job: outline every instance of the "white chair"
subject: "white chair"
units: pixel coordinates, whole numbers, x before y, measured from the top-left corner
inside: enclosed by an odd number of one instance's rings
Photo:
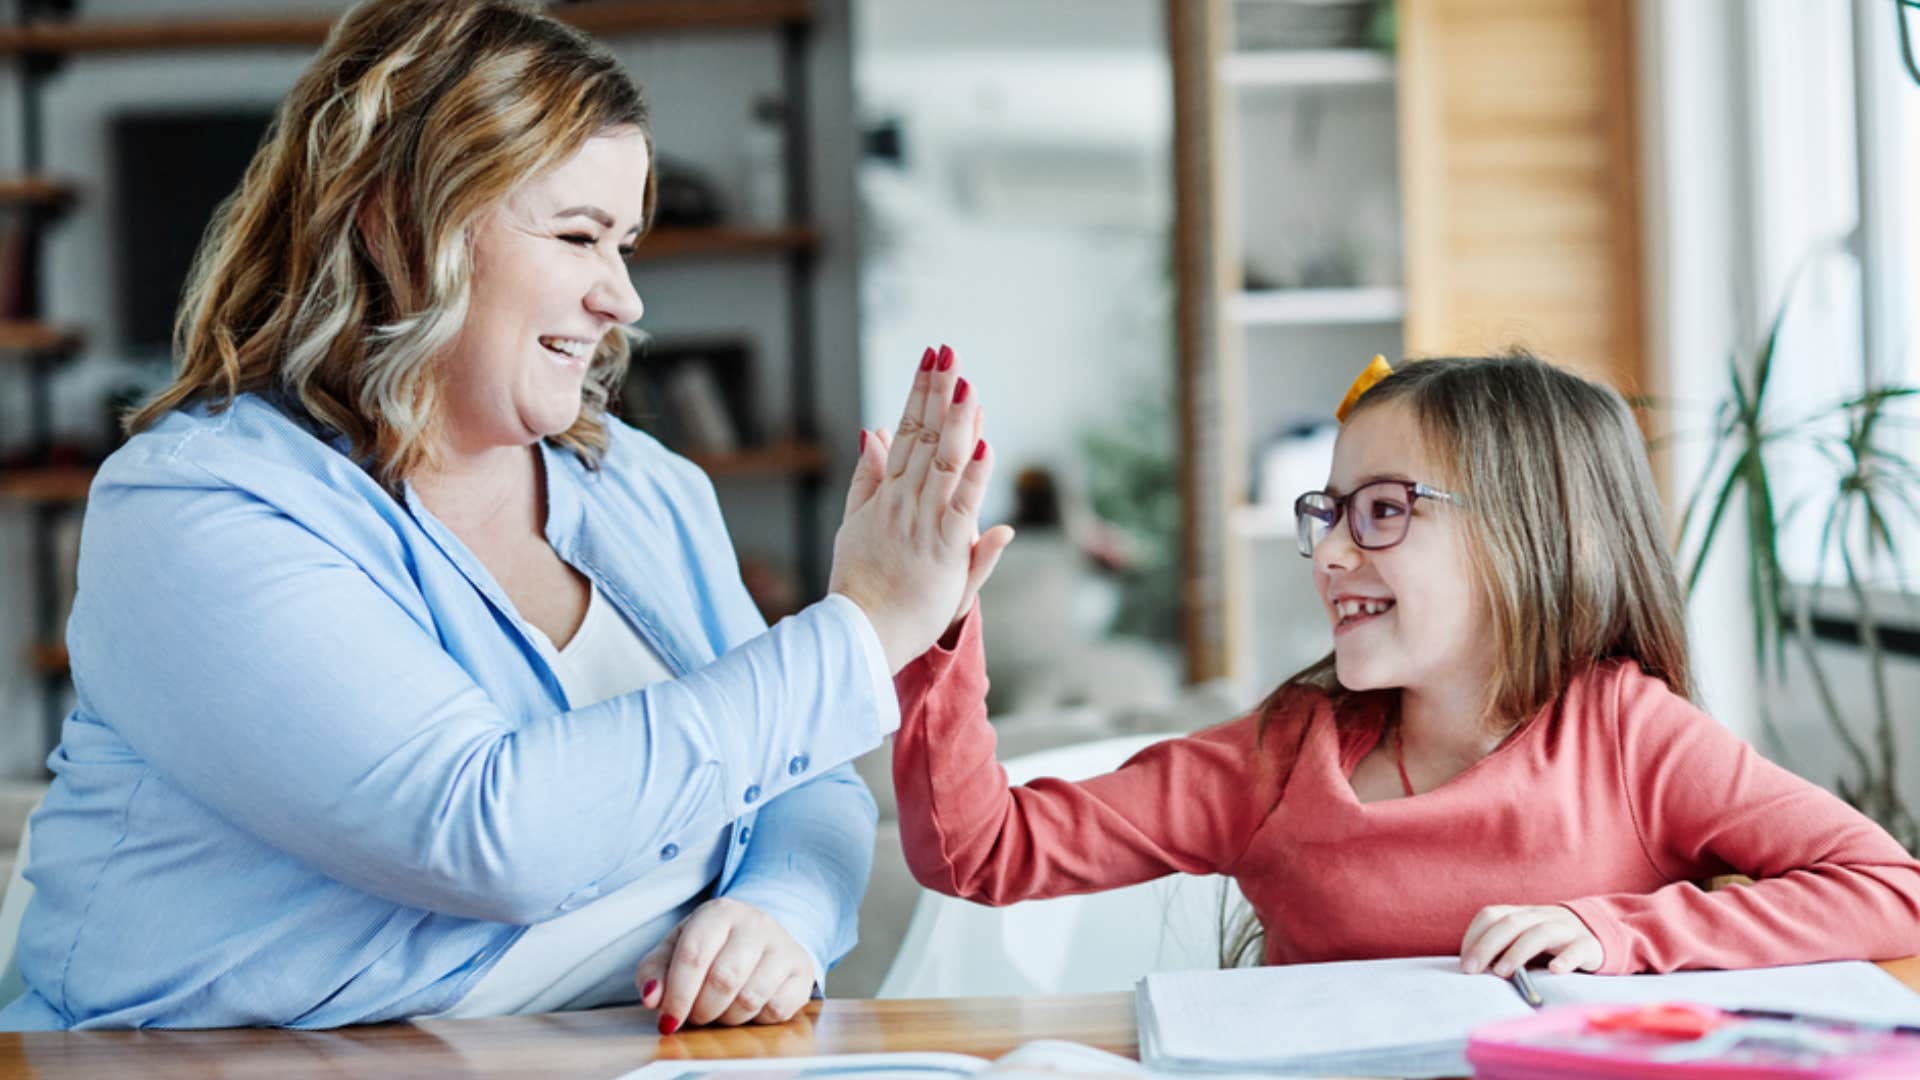
[[[1139,978],[1152,971],[1218,968],[1222,905],[1231,913],[1240,907],[1240,891],[1228,878],[1175,876],[1090,895],[1025,902],[998,909],[922,891],[903,941],[875,997],[907,998],[1067,993],[1131,990]],[[1012,783],[1019,784],[1043,775],[1078,780],[1113,769],[1142,748],[1175,735],[1153,734],[1108,738],[1027,755],[1004,763]]]
[[[25,992],[25,986],[17,959],[16,944],[26,908],[33,894],[33,887],[23,876],[30,857],[30,823],[23,824],[3,900],[0,900],[0,1007],[10,1004]]]

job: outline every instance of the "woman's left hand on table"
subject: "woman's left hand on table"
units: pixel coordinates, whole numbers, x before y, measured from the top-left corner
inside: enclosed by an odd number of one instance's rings
[[[723,897],[702,903],[639,962],[635,975],[643,1006],[659,1009],[661,1034],[669,1034],[683,1026],[710,1024],[780,1023],[789,1019],[811,999],[815,978],[813,958],[775,919],[749,904]]]

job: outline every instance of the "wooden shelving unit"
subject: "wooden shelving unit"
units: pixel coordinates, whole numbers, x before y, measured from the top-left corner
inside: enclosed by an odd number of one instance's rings
[[[75,505],[85,501],[95,470],[89,467],[71,466],[17,468],[0,472],[0,500],[20,504],[53,507]]]
[[[85,344],[84,334],[75,329],[58,327],[34,321],[12,321],[0,320],[0,356],[28,354],[69,354],[79,351]]]
[[[77,197],[77,188],[71,183],[44,176],[21,176],[10,178],[0,178],[0,206],[36,209],[54,209],[63,208],[73,203]]]
[[[81,20],[64,23],[32,23],[0,30],[0,54],[24,55],[259,47],[264,46],[313,47],[322,43],[340,12],[317,11],[304,14]],[[714,29],[804,22],[812,16],[811,0],[609,0],[597,3],[555,8],[550,13],[596,35]]]
[[[1352,287],[1354,288],[1244,291],[1231,299],[1231,313],[1234,321],[1245,327],[1316,326],[1355,325],[1394,323],[1405,317],[1405,298],[1402,290],[1386,287]]]
[[[1320,50],[1280,50],[1231,53],[1221,58],[1220,76],[1228,86],[1246,90],[1351,85],[1391,85],[1397,75],[1392,55],[1365,49],[1324,49]]]
[[[30,646],[27,656],[28,666],[37,674],[50,677],[63,677],[69,673],[69,657],[67,648],[63,644],[41,643]]]
[[[713,257],[717,256],[809,252],[818,246],[818,233],[811,228],[752,229],[728,227],[708,228],[662,228],[653,231],[641,241],[630,261],[637,263],[679,258]]]
[[[791,441],[720,455],[688,455],[690,459],[712,476],[818,476],[825,471],[826,457],[824,449],[817,444]]]

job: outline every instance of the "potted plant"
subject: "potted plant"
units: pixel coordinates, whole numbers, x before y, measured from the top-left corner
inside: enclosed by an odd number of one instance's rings
[[[1888,608],[1915,611],[1914,592],[1899,572],[1902,545],[1920,541],[1920,470],[1896,442],[1898,432],[1915,430],[1912,408],[1920,391],[1906,385],[1870,384],[1864,392],[1807,407],[1769,397],[1781,339],[1798,285],[1821,249],[1799,266],[1749,366],[1729,357],[1725,396],[1714,409],[1706,466],[1688,495],[1681,523],[1682,562],[1690,595],[1715,545],[1737,545],[1746,561],[1754,659],[1763,679],[1780,686],[1797,665],[1809,680],[1826,725],[1850,764],[1833,782],[1837,794],[1887,829],[1908,851],[1920,851],[1920,828],[1898,785],[1896,723],[1888,688],[1889,659],[1880,635]],[[1817,615],[1848,624],[1866,667],[1869,706],[1861,717],[1841,701],[1815,631]],[[1790,581],[1782,568],[1781,537],[1805,514],[1818,523],[1815,581]],[[1778,475],[1784,467],[1820,477],[1811,490],[1782,499]],[[1785,746],[1764,694],[1760,714],[1764,733],[1777,749]]]

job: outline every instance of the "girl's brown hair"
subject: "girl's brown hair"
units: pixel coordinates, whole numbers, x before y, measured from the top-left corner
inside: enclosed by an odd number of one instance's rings
[[[198,404],[224,410],[242,392],[268,393],[326,430],[347,437],[351,453],[391,489],[433,456],[439,418],[440,357],[464,324],[471,296],[473,232],[481,218],[516,188],[566,160],[590,138],[614,128],[634,126],[651,142],[645,100],[617,60],[583,33],[518,0],[367,0],[344,15],[281,105],[238,189],[217,211],[194,261],[175,326],[176,378],[126,419],[129,434],[147,429],[171,410]],[[552,440],[594,465],[606,448],[605,407],[629,360],[629,338],[618,331],[602,340],[590,365],[579,420]],[[642,216],[650,221],[655,199],[653,170],[649,169]]]

